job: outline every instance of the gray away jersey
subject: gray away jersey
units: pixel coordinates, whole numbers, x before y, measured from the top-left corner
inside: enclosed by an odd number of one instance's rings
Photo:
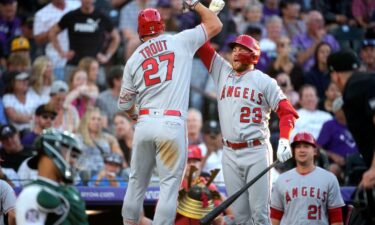
[[[271,207],[284,212],[280,225],[329,225],[328,216],[328,209],[331,209],[341,207],[345,205],[341,195],[340,188],[336,177],[331,173],[317,166],[312,172],[304,175],[299,174],[295,168],[280,175],[272,189]]]
[[[189,90],[192,67],[192,59],[197,49],[207,41],[207,36],[203,25],[199,25],[193,29],[186,30],[174,35],[168,35],[164,34],[145,42],[137,48],[131,57],[127,62],[124,71],[121,91],[120,96],[125,92],[138,94],[136,101],[140,108],[168,109],[179,110],[186,113],[188,106]]]
[[[276,111],[280,100],[287,99],[274,79],[270,78],[269,76],[258,70],[251,70],[240,76],[236,76],[236,73],[228,62],[216,53],[215,53],[210,71],[215,84],[217,88],[218,104],[220,121],[223,137],[231,141],[238,142],[254,139],[266,139],[270,137],[268,126],[271,110]]]

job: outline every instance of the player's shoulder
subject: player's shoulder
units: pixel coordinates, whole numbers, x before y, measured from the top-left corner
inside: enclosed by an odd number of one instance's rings
[[[295,168],[291,169],[280,174],[277,179],[275,183],[286,182],[291,179],[290,178],[294,177],[298,174]]]
[[[25,202],[31,202],[35,201],[38,195],[42,189],[43,188],[39,185],[33,184],[29,185],[25,186],[20,193],[17,198],[17,205],[22,205],[24,201]]]
[[[318,166],[317,166],[315,170],[315,171],[317,175],[318,176],[323,178],[324,177],[326,179],[337,179],[335,175],[331,172]]]
[[[261,71],[257,69],[255,69],[250,71],[247,73],[256,79],[260,80],[261,81],[273,82],[273,81],[277,82],[275,80],[265,73],[264,73]]]

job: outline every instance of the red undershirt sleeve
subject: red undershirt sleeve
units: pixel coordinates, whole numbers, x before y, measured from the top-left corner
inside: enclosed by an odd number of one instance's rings
[[[199,48],[197,52],[198,57],[200,58],[207,69],[209,72],[212,65],[213,59],[216,52],[212,47],[211,48],[210,42],[207,42]]]
[[[279,119],[280,138],[290,139],[290,134],[294,126],[296,119],[298,119],[298,114],[294,108],[291,104],[288,99],[284,99],[279,102],[277,112]]]

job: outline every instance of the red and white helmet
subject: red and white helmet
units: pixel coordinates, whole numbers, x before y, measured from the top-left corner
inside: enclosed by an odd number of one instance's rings
[[[317,145],[315,139],[312,135],[312,134],[305,132],[298,132],[293,139],[293,142],[291,144],[292,149],[294,149],[295,145],[298,143],[303,142],[312,145],[313,147],[317,147]]]
[[[156,9],[150,8],[148,8],[141,11],[140,12],[138,16],[138,32],[140,39],[141,39],[146,36],[151,35],[163,33],[165,28],[164,25],[163,19],[162,19],[160,14]]]
[[[260,56],[261,52],[259,44],[257,40],[248,35],[239,35],[233,42],[229,43],[229,47],[233,49],[236,44],[240,45],[250,50],[250,54],[246,54],[242,53],[241,54],[239,58],[240,62],[246,64],[252,64],[254,65],[258,63]]]

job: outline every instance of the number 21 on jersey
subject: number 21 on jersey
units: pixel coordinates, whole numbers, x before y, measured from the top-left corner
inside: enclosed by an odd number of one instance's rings
[[[156,75],[159,71],[159,64],[164,61],[167,61],[167,68],[166,81],[171,80],[172,80],[172,75],[174,67],[174,62],[175,56],[173,52],[172,53],[168,53],[161,55],[158,56],[154,58],[149,58],[145,60],[142,64],[143,72],[144,70],[144,75],[145,85],[147,86],[151,86],[157,84],[161,82],[161,80],[160,76],[153,76]]]
[[[309,205],[308,208],[308,219],[311,220],[321,220],[321,205],[315,206],[317,205]]]

